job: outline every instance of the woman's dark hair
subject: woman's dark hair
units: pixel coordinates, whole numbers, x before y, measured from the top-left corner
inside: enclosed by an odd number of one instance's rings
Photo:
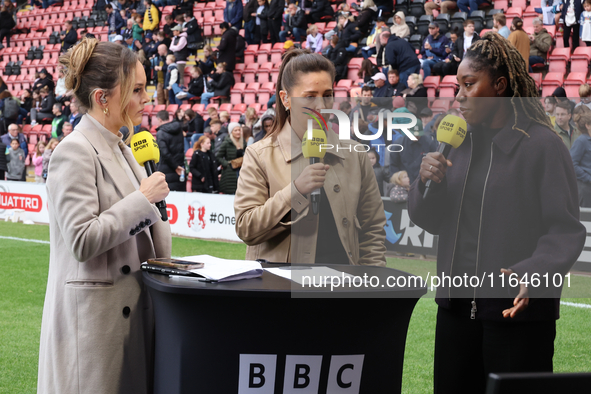
[[[298,84],[301,75],[316,72],[326,72],[330,75],[333,85],[335,79],[336,71],[333,63],[321,55],[302,49],[293,49],[284,56],[278,75],[276,90],[276,116],[273,126],[273,130],[269,135],[273,135],[281,130],[290,116],[283,103],[280,97],[280,91],[286,91],[290,96],[294,87]]]
[[[196,113],[191,109],[187,109],[185,112],[185,116],[187,116],[192,120],[196,117]]]
[[[108,98],[116,87],[120,84],[121,110],[121,117],[130,131],[129,139],[133,133],[133,123],[127,112],[127,107],[131,99],[135,80],[137,57],[131,50],[117,43],[101,42],[95,39],[84,38],[80,43],[69,49],[67,53],[59,57],[59,62],[65,69],[65,81],[66,89],[72,90],[80,105],[89,110],[93,108],[92,95],[97,90],[103,90]]]
[[[540,97],[534,81],[529,74],[523,57],[511,43],[496,32],[488,32],[482,38],[471,45],[463,58],[471,60],[470,68],[476,71],[486,70],[493,81],[505,76],[509,84],[505,93],[506,97],[510,97],[516,118],[519,113],[525,114],[531,120],[554,129],[540,101],[531,99],[521,99]],[[512,128],[528,135],[525,131],[517,128],[517,118]]]
[[[552,96],[549,96],[545,98],[544,101],[548,101],[552,104],[556,105],[557,104],[557,100],[556,98]]]
[[[523,30],[523,21],[521,18],[517,17],[516,17],[512,19],[512,24],[516,30]]]
[[[364,59],[362,62],[361,67],[358,73],[358,78],[362,78],[367,75],[372,75],[372,73],[374,66],[372,62],[368,59]]]

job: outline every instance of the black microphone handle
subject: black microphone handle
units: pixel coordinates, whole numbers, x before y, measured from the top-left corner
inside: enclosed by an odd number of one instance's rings
[[[442,153],[442,154],[446,159],[449,154],[452,147],[451,145],[444,142],[440,142],[437,152]],[[430,178],[426,183],[425,186],[425,191],[423,197],[424,199],[427,198],[428,193],[432,182]]]
[[[158,202],[154,205],[159,209],[161,215],[162,221],[168,221],[167,210],[167,208],[165,200],[161,200],[163,201]],[[149,160],[144,163],[144,166],[148,177],[152,175],[156,170],[156,166],[154,162],[155,161]]]
[[[313,214],[317,215],[319,210],[320,194],[320,189],[316,189],[311,192],[311,194],[312,210]],[[316,157],[311,157],[309,158],[310,162],[310,165],[315,164],[320,162],[320,158]]]

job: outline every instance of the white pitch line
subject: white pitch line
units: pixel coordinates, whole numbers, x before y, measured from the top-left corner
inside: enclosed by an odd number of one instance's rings
[[[45,244],[50,244],[50,242],[49,241],[30,239],[26,239],[13,237],[5,236],[0,236],[0,239],[4,239],[20,241],[27,242]]]
[[[560,304],[563,305],[570,306],[574,307],[581,308],[591,309],[591,305],[587,304],[576,303],[561,301]]]

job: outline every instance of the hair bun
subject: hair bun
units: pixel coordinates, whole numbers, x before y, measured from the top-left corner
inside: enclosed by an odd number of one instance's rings
[[[93,53],[95,48],[100,42],[94,38],[87,38],[85,37],[76,45],[70,48],[66,54],[60,57],[60,62],[65,68],[65,81],[66,89],[77,91],[81,83],[81,77],[84,70]]]

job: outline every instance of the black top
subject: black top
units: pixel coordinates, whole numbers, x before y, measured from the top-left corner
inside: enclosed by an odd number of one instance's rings
[[[315,261],[316,264],[349,264],[349,260],[341,241],[338,232],[332,211],[327,197],[323,187],[322,187],[318,215],[319,214],[317,243]]]

